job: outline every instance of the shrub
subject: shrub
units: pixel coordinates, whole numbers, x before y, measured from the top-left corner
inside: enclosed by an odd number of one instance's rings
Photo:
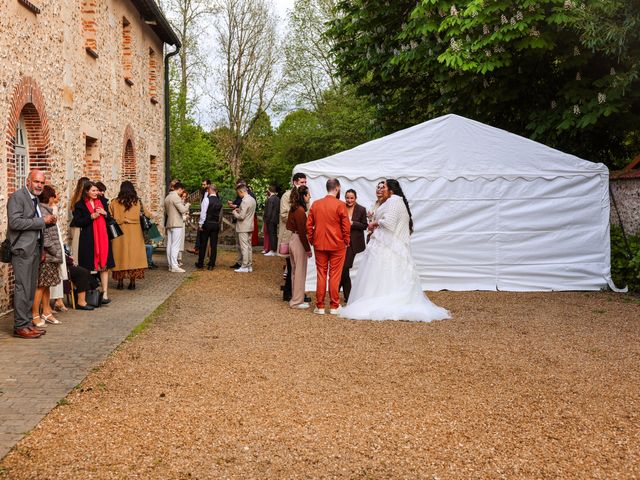
[[[626,285],[629,287],[629,291],[640,292],[640,236],[627,235],[627,244],[625,244],[623,233],[620,227],[611,225],[611,266],[612,278],[615,284],[620,287]]]

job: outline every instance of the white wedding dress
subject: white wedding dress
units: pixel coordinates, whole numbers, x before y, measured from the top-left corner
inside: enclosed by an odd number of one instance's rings
[[[427,322],[450,318],[450,314],[447,310],[432,303],[423,292],[410,250],[409,216],[401,196],[392,195],[376,211],[374,218],[379,223],[379,227],[373,233],[361,260],[347,305],[341,309],[340,316],[351,319],[364,320],[401,320]]]

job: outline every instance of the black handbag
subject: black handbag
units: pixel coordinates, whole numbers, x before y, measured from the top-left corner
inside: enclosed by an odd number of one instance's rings
[[[8,236],[0,245],[0,262],[5,263],[11,263],[12,253],[13,248],[20,238],[23,232],[24,231],[20,231],[20,232],[14,241],[12,242],[9,241]],[[31,218],[35,217],[38,211],[34,211],[34,213]]]
[[[7,237],[0,245],[0,261],[3,263],[11,263],[12,254],[11,251],[13,247],[19,238],[19,235],[14,242],[10,242]]]
[[[93,289],[86,291],[86,303],[98,309],[102,304],[103,292],[97,289]]]
[[[119,225],[114,219],[110,218],[111,219],[108,219],[106,224],[107,232],[109,239],[112,240],[119,237],[123,235],[124,233]]]
[[[147,231],[151,228],[152,224],[151,220],[147,217],[144,213],[142,202],[141,200],[140,203],[140,224],[143,231]]]

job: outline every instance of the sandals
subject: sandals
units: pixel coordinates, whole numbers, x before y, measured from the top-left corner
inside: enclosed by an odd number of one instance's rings
[[[53,310],[56,312],[64,312],[68,311],[68,308],[66,306],[62,305],[60,306],[56,304],[56,305],[53,306]]]
[[[53,316],[53,313],[47,315],[45,314],[44,313],[41,317],[46,323],[55,324],[61,324],[62,322],[57,319]]]
[[[32,317],[32,322],[36,327],[40,327],[41,328],[46,326],[46,322],[44,320],[42,316],[37,315]]]

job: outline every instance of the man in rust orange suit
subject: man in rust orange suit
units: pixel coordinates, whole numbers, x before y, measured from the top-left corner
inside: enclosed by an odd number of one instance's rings
[[[325,314],[325,300],[327,272],[329,272],[330,314],[338,314],[340,306],[339,299],[339,289],[342,271],[346,254],[346,248],[350,242],[350,223],[345,203],[339,200],[340,192],[340,184],[338,180],[332,178],[326,182],[327,195],[323,198],[314,202],[309,211],[307,221],[307,234],[309,242],[314,248],[317,273],[316,306],[314,313]]]

